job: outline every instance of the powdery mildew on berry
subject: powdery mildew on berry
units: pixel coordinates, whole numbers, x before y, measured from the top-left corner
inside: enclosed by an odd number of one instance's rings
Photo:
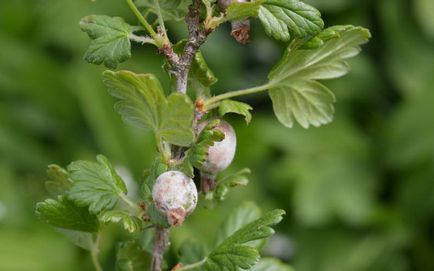
[[[235,155],[236,147],[236,135],[234,130],[230,124],[223,120],[213,129],[217,129],[224,133],[224,139],[219,142],[215,142],[213,146],[208,149],[208,158],[201,169],[204,173],[215,174],[224,170],[230,165]],[[206,126],[207,122],[205,122],[200,125],[200,131]]]
[[[196,206],[197,202],[197,190],[193,180],[183,173],[179,171],[169,171],[160,175],[155,182],[152,193],[154,202],[159,211],[167,216],[169,224],[173,226],[178,226],[182,224],[186,216],[192,213]]]

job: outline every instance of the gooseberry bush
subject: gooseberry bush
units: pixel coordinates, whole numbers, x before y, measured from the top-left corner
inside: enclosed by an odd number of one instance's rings
[[[46,187],[52,197],[36,205],[36,213],[39,218],[67,236],[73,243],[89,251],[96,270],[102,271],[98,258],[101,230],[106,223],[120,223],[131,238],[124,240],[118,246],[115,266],[116,270],[204,270],[208,271],[243,270],[292,270],[288,266],[274,259],[261,258],[259,252],[264,240],[274,233],[272,227],[280,222],[285,212],[281,210],[270,211],[261,216],[252,204],[242,205],[227,219],[213,247],[206,249],[191,242],[181,245],[176,261],[165,261],[164,255],[170,245],[170,228],[181,226],[194,211],[199,201],[210,201],[217,203],[225,199],[230,188],[247,184],[248,168],[223,178],[218,175],[231,165],[236,149],[236,133],[230,124],[223,119],[226,114],[233,113],[243,116],[248,124],[251,119],[252,106],[232,99],[239,96],[268,91],[276,117],[288,129],[296,122],[304,128],[326,124],[333,120],[335,95],[318,80],[338,78],[350,71],[346,60],[357,55],[362,44],[368,41],[371,33],[365,28],[349,25],[338,25],[325,28],[320,12],[313,7],[298,0],[217,0],[125,0],[137,19],[139,25],[131,25],[121,18],[102,15],[90,15],[81,20],[80,27],[90,37],[90,44],[84,56],[85,61],[98,65],[102,64],[109,68],[102,74],[102,80],[111,95],[118,100],[114,107],[124,121],[134,126],[152,131],[155,137],[157,155],[142,179],[139,200],[127,197],[127,186],[114,167],[104,155],[98,155],[95,161],[76,161],[63,168],[57,165],[48,165]],[[266,83],[260,86],[213,95],[211,90],[217,79],[211,71],[199,49],[216,28],[227,22],[231,23],[231,35],[241,44],[249,42],[250,20],[259,20],[267,35],[277,40],[288,44],[282,57],[270,72]],[[157,47],[155,51],[165,59],[164,69],[170,77],[172,88],[164,90],[155,75],[115,69],[119,63],[131,58],[131,42]],[[186,21],[189,36],[179,41],[171,41],[164,23],[169,20]]]

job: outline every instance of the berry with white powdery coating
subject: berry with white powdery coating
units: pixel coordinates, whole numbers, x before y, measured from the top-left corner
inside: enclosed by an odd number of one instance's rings
[[[201,169],[201,171],[210,174],[215,174],[220,172],[226,169],[231,163],[235,155],[236,147],[236,135],[234,130],[230,124],[223,120],[219,121],[221,122],[213,129],[217,129],[224,134],[224,139],[220,141],[213,143],[215,144],[208,149],[208,157]],[[207,125],[207,122],[199,124],[199,132]]]
[[[197,203],[197,190],[193,180],[183,173],[179,171],[167,171],[158,177],[153,187],[152,194],[155,205],[158,211],[166,215],[170,225],[176,227],[182,225],[186,217],[194,211]]]
[[[236,147],[236,135],[234,130],[230,124],[223,120],[219,121],[221,122],[213,129],[217,129],[224,134],[224,138],[222,141],[216,142],[208,150],[208,157],[201,169],[201,188],[203,192],[208,192],[214,188],[215,184],[215,175],[220,172],[226,169],[231,163],[235,155]],[[199,132],[206,126],[208,122],[204,122],[199,125]]]

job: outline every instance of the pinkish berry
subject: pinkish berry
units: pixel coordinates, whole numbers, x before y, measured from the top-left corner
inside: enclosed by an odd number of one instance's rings
[[[167,171],[159,176],[154,184],[152,194],[154,202],[158,211],[167,216],[168,221],[171,226],[180,226],[183,222],[186,216],[192,213],[196,206],[197,200],[197,190],[193,180],[183,173],[179,171]]]
[[[219,142],[215,142],[213,146],[208,149],[208,157],[201,169],[204,172],[208,174],[216,174],[226,169],[231,163],[235,155],[236,145],[236,137],[235,132],[231,125],[222,119],[221,122],[213,129],[217,129],[224,133],[224,139]],[[205,127],[207,123],[205,121],[199,128],[200,131]]]

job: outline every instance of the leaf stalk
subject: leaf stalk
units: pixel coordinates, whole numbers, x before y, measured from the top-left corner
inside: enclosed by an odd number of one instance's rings
[[[224,93],[210,98],[205,101],[204,108],[207,111],[215,108],[219,106],[220,102],[226,99],[232,98],[234,97],[247,95],[256,93],[268,90],[272,85],[269,83],[246,89],[233,91]]]

